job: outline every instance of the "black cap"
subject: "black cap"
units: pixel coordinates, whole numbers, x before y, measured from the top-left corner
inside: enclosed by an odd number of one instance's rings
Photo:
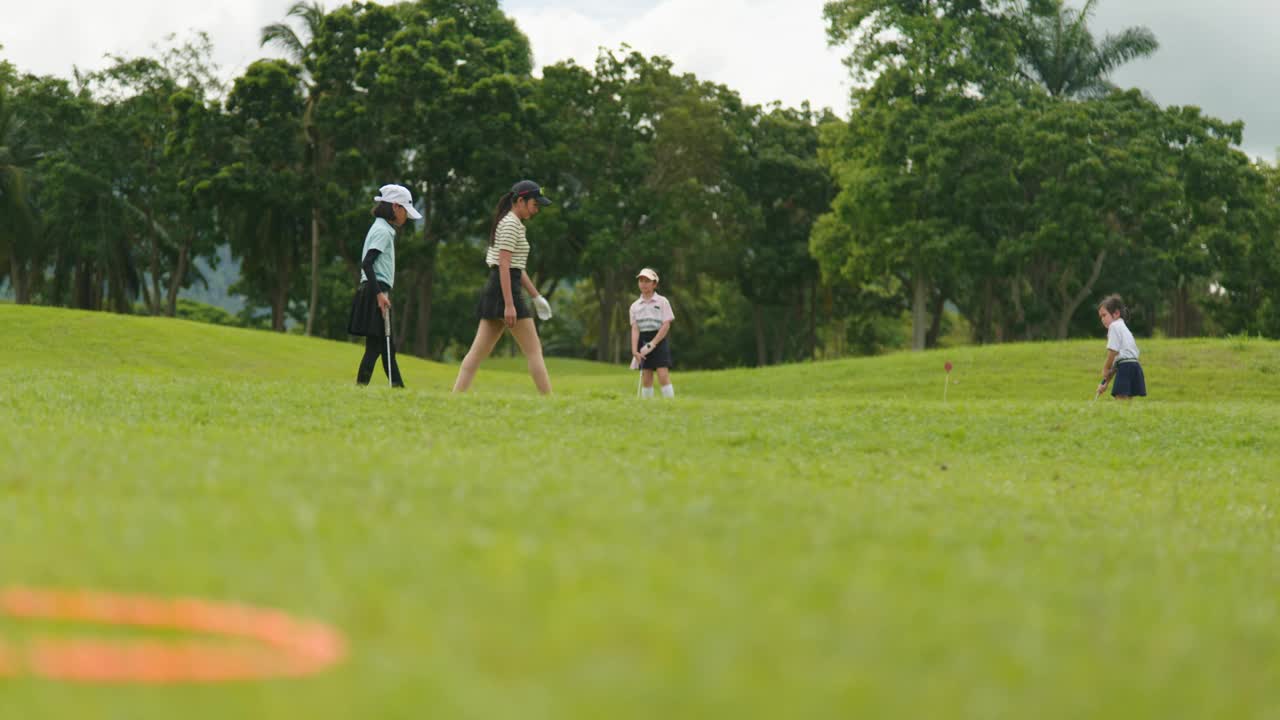
[[[552,204],[551,200],[542,194],[540,186],[536,183],[530,180],[523,180],[518,182],[512,187],[511,192],[518,198],[534,198],[540,206],[546,206]]]

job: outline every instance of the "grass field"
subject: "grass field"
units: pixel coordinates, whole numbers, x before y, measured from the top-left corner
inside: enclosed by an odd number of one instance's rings
[[[1096,341],[973,348],[757,370],[675,374],[677,402],[636,402],[633,372],[553,359],[554,398],[538,398],[519,360],[498,360],[481,371],[471,396],[448,395],[456,368],[404,358],[407,391],[352,386],[358,346],[189,323],[0,304],[0,585],[97,589],[244,602],[325,620],[346,633],[351,653],[342,665],[314,678],[159,688],[78,685],[0,677],[0,718],[797,718],[1280,718],[1280,442],[1280,344],[1251,339],[1141,342],[1151,399],[1088,403],[1104,356],[1103,333]],[[0,618],[0,640],[68,629]],[[945,360],[956,364],[946,404],[942,402]]]

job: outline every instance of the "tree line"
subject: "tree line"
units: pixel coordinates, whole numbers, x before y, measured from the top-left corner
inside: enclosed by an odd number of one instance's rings
[[[456,356],[474,333],[473,305],[485,271],[482,258],[494,201],[516,178],[535,178],[557,202],[533,226],[530,275],[558,310],[542,330],[548,353],[615,361],[627,357],[627,311],[639,266],[656,266],[679,315],[678,356],[686,368],[763,364],[935,345],[950,333],[978,343],[1069,337],[1097,332],[1091,304],[1104,290],[1127,296],[1136,330],[1180,337],[1208,333],[1280,334],[1280,174],[1240,151],[1243,127],[1186,107],[1162,107],[1138,91],[1113,88],[1107,78],[1115,66],[1156,51],[1156,38],[1140,27],[1097,40],[1087,27],[1094,0],[1077,9],[1056,0],[840,0],[824,6],[830,43],[844,48],[855,87],[848,119],[825,109],[746,104],[735,90],[677,70],[669,60],[625,47],[601,51],[592,67],[561,61],[534,75],[530,42],[496,0],[419,0],[392,5],[356,2],[329,10],[314,2],[296,3],[282,21],[261,29],[261,41],[286,55],[258,60],[224,85],[205,35],[167,42],[145,57],[110,57],[104,69],[65,78],[31,75],[0,59],[0,274],[17,302],[209,319],[178,299],[227,249],[241,267],[235,290],[248,301],[239,323],[342,339],[373,190],[398,181],[420,198],[424,219],[400,231],[394,315],[405,351],[425,357]]]

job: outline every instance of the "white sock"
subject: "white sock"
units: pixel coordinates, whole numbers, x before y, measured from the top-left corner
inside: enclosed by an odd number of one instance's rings
[[[647,399],[654,397],[654,391],[653,387],[642,387],[642,398]]]
[[[673,384],[669,384],[661,386],[661,393],[664,398],[674,399],[675,395]]]

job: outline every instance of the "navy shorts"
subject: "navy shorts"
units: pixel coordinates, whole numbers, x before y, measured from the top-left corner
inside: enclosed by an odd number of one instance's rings
[[[655,370],[659,368],[671,368],[672,360],[669,343],[669,338],[665,338],[647,355],[642,366],[643,369]],[[658,331],[640,332],[638,346],[641,347],[656,337]]]
[[[1143,370],[1137,361],[1127,361],[1117,363],[1115,376],[1112,383],[1112,396],[1144,397],[1147,395]]]

